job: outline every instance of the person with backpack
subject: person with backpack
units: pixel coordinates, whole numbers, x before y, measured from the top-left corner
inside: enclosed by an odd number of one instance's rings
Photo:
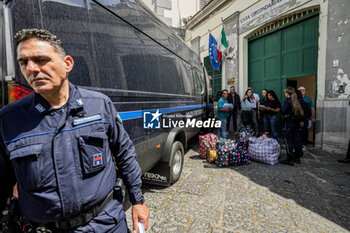
[[[280,163],[289,165],[293,166],[295,161],[296,163],[300,163],[300,158],[302,154],[302,150],[301,133],[300,129],[304,126],[305,114],[303,109],[298,99],[295,89],[291,87],[287,87],[284,91],[286,99],[281,109],[281,113],[284,119],[283,133],[287,154],[287,159],[280,161]],[[293,150],[296,152],[293,154]]]

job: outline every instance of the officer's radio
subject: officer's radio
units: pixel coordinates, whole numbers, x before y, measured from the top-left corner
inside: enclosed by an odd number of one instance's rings
[[[125,201],[125,197],[126,189],[123,181],[122,178],[118,177],[116,180],[116,182],[113,188],[113,195],[114,199],[118,200],[122,205]]]

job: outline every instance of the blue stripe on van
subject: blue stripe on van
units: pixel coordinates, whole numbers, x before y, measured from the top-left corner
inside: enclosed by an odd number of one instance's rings
[[[148,111],[155,111],[158,109],[149,109],[145,110],[142,110],[126,112],[119,112],[119,114],[122,120],[128,120],[132,119],[141,118],[143,117],[143,112]],[[188,110],[198,109],[201,108],[206,107],[206,105],[192,105],[188,106],[184,106],[169,108],[161,108],[159,109],[162,114],[170,113]]]

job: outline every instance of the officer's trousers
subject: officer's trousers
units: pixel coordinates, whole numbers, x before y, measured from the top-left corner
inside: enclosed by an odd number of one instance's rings
[[[301,132],[300,128],[298,127],[285,128],[283,130],[284,140],[286,148],[287,154],[291,156],[293,154],[293,150],[295,151],[297,155],[301,155],[302,151]]]

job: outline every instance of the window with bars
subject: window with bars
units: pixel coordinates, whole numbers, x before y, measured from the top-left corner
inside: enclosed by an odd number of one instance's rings
[[[212,77],[212,79],[210,82],[212,90],[212,92],[214,100],[216,100],[217,93],[222,90],[222,78],[221,65],[220,67],[220,71],[213,69],[213,68],[210,62],[209,56],[204,58],[204,65],[207,71],[208,75]]]

